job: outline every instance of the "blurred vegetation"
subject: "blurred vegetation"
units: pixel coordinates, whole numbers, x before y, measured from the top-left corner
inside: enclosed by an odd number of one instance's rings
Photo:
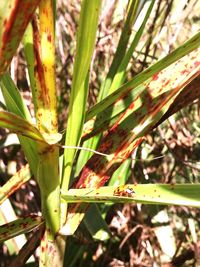
[[[107,266],[200,266],[200,245],[199,241],[200,211],[196,208],[168,206],[156,206],[136,204],[126,204],[104,205],[100,204],[99,207],[109,226],[110,237],[104,240],[94,239],[83,222],[74,236],[69,238],[66,251],[66,266],[92,266],[96,267]],[[145,140],[133,154],[127,182],[134,183],[200,183],[200,100],[195,100],[190,106],[186,107],[171,117],[148,135]],[[193,0],[182,1],[174,0],[157,0],[145,31],[137,48],[132,57],[126,79],[128,80],[141,71],[172,51],[198,31],[200,26],[200,2]],[[75,46],[75,39],[80,9],[80,0],[57,0],[57,15],[56,26],[57,32],[56,47],[57,59],[56,64],[58,100],[59,128],[60,132],[66,128],[70,90],[72,82],[73,65]],[[127,1],[103,0],[103,9],[98,28],[97,40],[92,62],[92,67],[89,96],[87,105],[91,108],[96,102],[100,86],[105,78],[112,60],[120,34],[123,22],[125,9]],[[17,139],[6,130],[0,129],[0,173],[2,185],[18,170],[26,163],[25,159]],[[40,213],[40,199],[37,185],[33,179],[24,185],[10,199],[17,215],[25,216],[31,213]],[[24,58],[23,49],[20,47],[11,64],[11,74],[26,101],[30,111],[33,115],[33,106],[27,80],[26,64]],[[7,266],[12,257],[4,243],[1,247],[0,256],[0,267]],[[145,12],[140,12],[132,32],[137,31],[137,26]],[[141,8],[145,10],[148,1],[140,0]],[[34,256],[37,261],[37,253]],[[26,266],[38,266],[28,264]]]

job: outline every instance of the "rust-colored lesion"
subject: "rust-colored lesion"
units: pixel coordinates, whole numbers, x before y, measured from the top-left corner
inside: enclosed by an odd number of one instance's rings
[[[0,204],[12,194],[18,190],[21,186],[31,178],[30,169],[29,165],[28,164],[24,167],[13,176],[1,187],[0,194],[1,198],[0,199]]]
[[[13,26],[15,22],[16,17],[19,12],[20,4],[20,0],[16,0],[15,3],[15,4],[11,9],[10,15],[8,19],[5,19],[3,24],[4,26],[4,31],[2,37],[2,50],[5,50],[7,45],[10,43],[12,37],[11,35],[13,27]],[[1,53],[0,51],[0,55],[1,57]]]
[[[55,42],[54,29],[53,16],[52,1],[41,1],[39,8],[39,15],[37,19],[35,16],[32,22],[33,32],[34,54],[34,67],[36,86],[36,90],[35,97],[36,95],[35,107],[37,123],[39,130],[43,133],[57,133],[58,129],[57,114],[57,99],[56,95],[55,72]]]
[[[45,72],[42,61],[41,56],[41,47],[40,36],[37,21],[36,17],[35,16],[32,22],[33,32],[33,33],[34,55],[35,53],[35,68],[34,66],[35,75],[36,79],[38,79],[37,84],[38,86],[37,87],[38,89],[37,91],[38,103],[39,101],[38,106],[45,108],[49,106],[50,101],[47,86],[46,88],[45,77],[44,72]],[[38,116],[40,116],[40,113],[38,113]]]
[[[135,196],[135,192],[132,187],[131,187],[128,185],[123,185],[119,186],[114,190],[113,195],[116,196],[129,197],[133,197]]]
[[[79,180],[76,185],[76,188],[81,188],[92,187],[97,188],[104,185],[109,179],[115,170],[119,167],[121,163],[129,157],[134,148],[140,144],[144,137],[162,118],[166,111],[170,109],[170,106],[174,101],[181,91],[185,92],[184,88],[199,75],[200,69],[200,65],[198,60],[194,61],[191,58],[199,53],[199,48],[185,58],[179,60],[176,71],[174,71],[174,64],[165,70],[153,76],[152,81],[147,83],[147,88],[142,95],[141,93],[140,99],[135,99],[123,113],[111,128],[107,132],[102,139],[98,151],[110,155],[109,158],[98,157],[99,155],[93,155],[86,164],[81,173]],[[180,73],[186,68],[185,64],[187,64],[187,69],[190,72],[184,72],[184,76],[180,77]],[[133,112],[138,112],[139,109],[142,115],[138,119]],[[167,78],[169,74],[173,75],[170,80]],[[133,122],[131,124],[131,117]]]
[[[46,73],[49,71],[44,63],[42,58],[42,54],[41,49],[42,51],[41,42],[41,36],[36,17],[35,16],[32,22],[33,32],[34,47],[35,61],[34,73],[35,71],[36,89],[37,87],[36,94],[36,102],[35,100],[36,107],[35,105],[37,123],[39,128],[41,132],[51,133],[52,132],[56,132],[58,127],[57,118],[57,116],[55,112],[56,103],[56,93],[52,97],[51,95],[50,88],[47,87],[47,82],[45,78]],[[54,73],[51,74],[54,75]]]
[[[3,14],[3,9],[1,10],[2,14],[2,16],[5,16],[4,20],[2,24],[2,34],[0,52],[0,73],[1,73],[5,72],[11,61],[22,38],[26,28],[34,13],[40,1],[40,0],[29,1],[25,0],[15,0],[12,5],[7,9],[10,11],[5,13],[7,14]],[[26,10],[26,12],[22,12],[22,10]]]
[[[187,85],[175,99],[171,105],[169,109],[162,117],[154,126],[154,128],[155,128],[172,115],[180,110],[185,107],[193,103],[195,100],[200,99],[200,75],[199,75]]]

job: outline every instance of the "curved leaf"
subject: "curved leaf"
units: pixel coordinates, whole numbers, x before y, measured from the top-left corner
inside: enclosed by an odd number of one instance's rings
[[[29,122],[14,114],[6,111],[0,111],[0,127],[3,127],[8,129],[12,131],[17,134],[18,134],[31,138],[31,139],[45,143],[47,142],[45,140],[37,128],[31,124]]]
[[[8,73],[6,73],[1,77],[0,82],[2,92],[6,105],[7,111],[11,112],[29,121],[30,122],[32,121],[31,116],[27,107],[18,89],[15,85],[13,81]],[[36,143],[32,140],[26,137],[22,136],[19,135],[18,137],[23,149],[25,155],[30,165],[31,169],[35,176],[36,178],[38,161],[37,155],[37,152]]]

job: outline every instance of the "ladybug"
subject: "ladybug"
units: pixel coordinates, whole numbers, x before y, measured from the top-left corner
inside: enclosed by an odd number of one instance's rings
[[[128,185],[120,185],[122,186],[118,186],[114,191],[113,195],[115,196],[130,197],[134,197],[135,193],[135,191]]]

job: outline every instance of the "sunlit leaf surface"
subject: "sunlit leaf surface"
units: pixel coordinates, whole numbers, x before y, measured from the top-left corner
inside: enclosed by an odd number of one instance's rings
[[[36,227],[43,223],[43,221],[42,217],[38,216],[28,216],[30,217],[22,218],[4,225],[0,226],[0,242],[2,242],[6,240],[16,236],[27,232],[30,231]]]
[[[200,184],[173,184],[169,185],[165,184],[139,184],[135,185],[129,184],[124,186],[114,187],[112,186],[102,187],[98,189],[70,189],[68,195],[63,195],[62,198],[71,203],[86,202],[102,202],[125,203],[132,202],[136,203],[172,205],[182,205],[196,207],[200,207],[200,197],[199,193],[200,189]]]

